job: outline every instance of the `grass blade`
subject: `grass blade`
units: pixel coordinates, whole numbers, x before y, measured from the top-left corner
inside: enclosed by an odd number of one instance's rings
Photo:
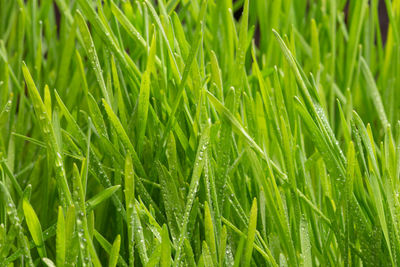
[[[254,199],[253,202],[251,209],[249,219],[250,217],[249,222],[247,236],[244,248],[244,251],[243,266],[250,266],[251,258],[252,257],[253,245],[255,239],[255,235],[257,223],[257,211],[258,213],[257,205],[257,201],[258,200]]]
[[[118,235],[115,240],[112,246],[110,255],[109,260],[109,267],[115,267],[117,264],[119,254],[121,239],[120,235]]]
[[[62,208],[63,207],[59,207],[58,212],[56,240],[56,265],[59,266],[63,266],[65,262],[66,252],[66,227],[64,215]]]
[[[382,101],[379,91],[376,85],[375,81],[369,68],[366,62],[363,58],[360,59],[361,65],[361,69],[364,75],[367,85],[368,92],[374,104],[382,125],[385,129],[388,125],[388,121],[384,107]]]
[[[171,266],[171,250],[169,237],[168,230],[165,224],[164,224],[162,228],[162,234],[161,232],[162,237],[161,250],[160,267],[167,267]]]
[[[46,256],[46,250],[44,244],[41,226],[38,218],[34,210],[28,201],[24,199],[23,202],[23,206],[24,214],[29,230],[36,245],[39,253],[40,257],[45,258]]]

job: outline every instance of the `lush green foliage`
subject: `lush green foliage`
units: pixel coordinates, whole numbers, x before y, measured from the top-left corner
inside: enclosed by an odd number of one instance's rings
[[[0,263],[4,266],[101,266],[327,266],[400,266],[400,0],[383,0],[380,7],[387,11],[389,23],[386,35],[378,10],[378,0],[273,0],[189,0],[128,1],[116,0],[0,0]]]

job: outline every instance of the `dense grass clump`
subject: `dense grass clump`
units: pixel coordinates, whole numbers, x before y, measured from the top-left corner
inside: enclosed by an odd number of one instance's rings
[[[0,266],[377,266],[400,266],[400,0],[273,0],[157,0],[124,1],[120,0],[0,0]]]

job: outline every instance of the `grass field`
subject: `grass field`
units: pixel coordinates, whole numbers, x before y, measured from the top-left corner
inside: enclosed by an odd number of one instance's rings
[[[325,266],[400,266],[400,0],[236,0],[138,0],[0,0],[0,266]]]

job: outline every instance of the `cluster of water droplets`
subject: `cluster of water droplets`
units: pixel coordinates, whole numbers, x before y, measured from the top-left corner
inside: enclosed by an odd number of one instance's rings
[[[83,266],[87,266],[87,265],[90,261],[88,249],[88,242],[85,236],[85,229],[84,220],[86,220],[84,212],[78,208],[77,212],[76,223],[76,229],[78,237],[80,250],[84,253],[82,255],[83,257],[82,262]],[[75,201],[79,202],[80,198],[79,198]],[[79,207],[79,203],[78,204],[77,202],[77,207]]]
[[[100,64],[99,59],[98,61],[96,50],[92,40],[90,40],[90,45],[87,52],[89,52],[88,53],[93,70],[95,73],[96,79],[98,83],[100,86],[105,98],[107,101],[108,104],[109,102],[109,97],[106,88],[104,80],[102,75],[103,71]]]
[[[12,105],[12,101],[10,100],[8,100],[2,112],[7,113],[9,113],[11,109]]]
[[[204,154],[208,146],[209,142],[208,141],[204,143],[201,148],[199,152],[198,162],[197,160],[196,164],[197,163],[203,160]]]
[[[16,208],[14,204],[11,200],[10,196],[8,196],[8,202],[6,206],[6,212],[11,222],[15,228],[18,234],[18,237],[21,243],[23,244],[24,254],[23,258],[28,261],[28,266],[33,266],[33,264],[32,259],[30,255],[30,251],[28,245],[28,241],[24,235],[23,230],[20,219],[18,216],[18,213]]]
[[[42,130],[43,132],[46,136],[50,134],[51,130],[51,127],[49,118],[47,112],[43,109],[45,108],[41,107],[39,103],[37,103],[34,105],[36,112],[37,110],[39,122],[42,127]]]
[[[199,171],[199,172],[202,171],[197,169],[200,167],[200,164],[203,164],[204,154],[206,151],[209,143],[208,140],[201,146],[201,147],[197,158],[195,163],[194,172]],[[191,206],[192,204],[198,189],[200,175],[197,177],[193,177],[194,181],[192,181],[192,184],[191,184],[187,199],[190,200],[191,200],[190,207],[191,209]],[[188,218],[189,217],[190,209],[185,210],[185,219],[186,217]]]

